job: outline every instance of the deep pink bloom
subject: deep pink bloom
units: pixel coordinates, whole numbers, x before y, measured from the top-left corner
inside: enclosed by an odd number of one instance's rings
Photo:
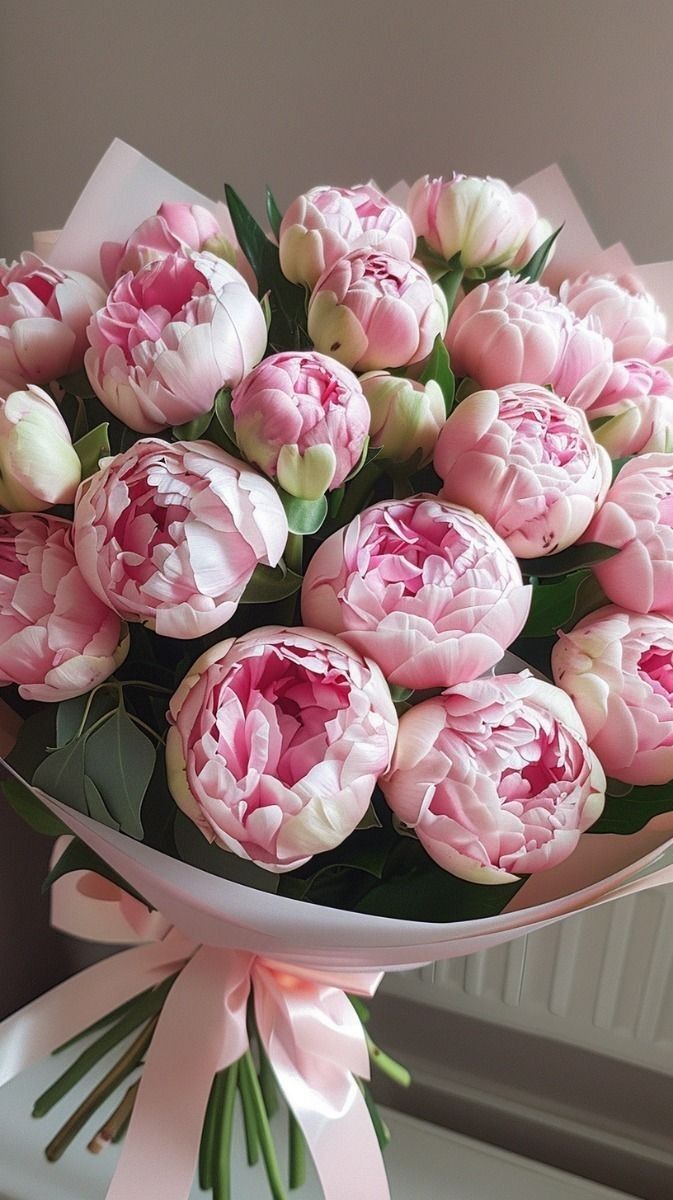
[[[607,597],[621,607],[640,613],[654,611],[673,616],[673,454],[658,454],[652,453],[633,458],[621,469],[607,495],[605,501],[580,541],[601,543],[619,549],[619,553],[595,565],[593,569]]]
[[[661,614],[634,614],[610,605],[589,614],[568,633],[561,632],[552,652],[552,667],[555,681],[573,700],[586,728],[588,740],[608,775],[635,785],[662,785],[673,779],[673,621]]]
[[[74,521],[74,539],[78,563],[87,582],[100,598],[128,621],[140,621],[162,635],[180,638],[196,637],[221,627],[232,616],[257,564],[277,565],[287,541],[287,520],[277,492],[267,480],[210,442],[179,442],[172,444],[152,438],[138,441],[129,450],[103,462],[102,469],[82,485],[77,496]]]
[[[604,804],[605,775],[595,754],[588,748],[582,723],[571,701],[561,690],[526,673],[475,679],[414,707],[402,716],[392,769],[380,783],[390,807],[403,822],[413,828],[429,855],[444,869],[473,882],[497,885],[558,864],[575,849],[581,833],[598,819]]]
[[[442,497],[480,512],[518,557],[529,558],[555,553],[573,544],[586,529],[611,483],[611,465],[607,452],[595,442],[584,413],[556,398],[549,390],[535,385],[520,384],[494,391],[480,391],[468,396],[453,410],[440,435],[434,458],[435,468],[443,480]]]
[[[596,438],[614,459],[650,452],[668,452],[673,449],[673,378],[667,369],[640,359],[626,359],[615,363],[608,383],[589,410],[588,415],[592,421],[599,418],[603,422],[594,428]]]
[[[523,628],[530,606],[530,588],[524,585],[515,557],[484,519],[471,511],[430,496],[418,496],[405,500],[389,500],[373,505],[320,545],[308,566],[302,589],[302,612],[305,622],[338,635],[379,664],[390,684],[417,689],[447,686],[473,678],[492,667]]]
[[[370,411],[357,377],[334,359],[311,351],[298,352],[288,351],[263,359],[233,392],[231,405],[237,442],[246,457],[279,483],[290,494],[307,499],[318,499],[325,491],[339,487],[358,463],[369,430]]]
[[[136,228],[125,243],[106,242],[102,244],[100,254],[102,274],[109,289],[123,275],[129,271],[135,273],[148,263],[175,253],[181,253],[188,256],[191,251],[212,250],[224,236],[219,224],[213,214],[202,206],[179,203],[163,203],[154,216],[149,217]],[[232,265],[236,265],[233,260],[234,250],[232,245]]]
[[[47,383],[81,368],[87,344],[86,331],[91,315],[106,301],[101,287],[79,272],[66,272],[50,266],[33,253],[25,252],[19,262],[9,265],[0,259],[0,394],[5,395],[26,385]]]
[[[153,433],[171,425],[181,424],[209,411],[220,388],[235,386],[263,355],[267,338],[263,310],[241,275],[225,261],[207,252],[186,257],[182,253],[168,255],[120,278],[111,291],[106,304],[92,319],[87,332],[91,345],[85,356],[86,371],[97,396],[120,420],[138,432]]]
[[[288,871],[305,863],[312,855],[339,845],[356,827],[366,811],[377,779],[389,767],[397,730],[397,717],[386,683],[377,667],[339,640],[310,629],[268,627],[211,647],[194,665],[171,700],[166,758],[169,787],[178,805],[196,823],[207,839],[271,871]]]
[[[424,238],[430,248],[449,261],[459,254],[462,269],[505,267],[513,265],[523,244],[537,223],[537,211],[532,201],[522,193],[514,193],[503,180],[455,174],[451,179],[421,177],[411,188],[407,205],[417,235]]]
[[[572,281],[565,281],[560,287],[560,298],[579,318],[591,317],[594,327],[613,341],[615,360],[638,358],[654,363],[671,352],[664,314],[653,299],[636,279],[630,276],[593,275],[584,273]]]
[[[59,702],[88,692],[106,679],[125,658],[129,647],[128,631],[116,614],[90,591],[75,560],[70,522],[42,514],[17,514],[0,516],[0,685],[18,683],[20,695],[26,699],[47,702]]]
[[[428,356],[437,336],[445,333],[447,317],[446,301],[439,288],[433,285],[426,271],[418,264],[379,251],[356,250],[341,258],[319,278],[311,297],[308,312],[308,331],[316,349],[359,371],[396,367],[419,362]]]
[[[314,287],[319,277],[342,256],[355,249],[377,249],[403,259],[410,259],[415,251],[416,237],[412,223],[407,214],[370,184],[346,188],[318,186],[295,199],[284,214],[280,227],[279,244],[281,268],[288,279]]]

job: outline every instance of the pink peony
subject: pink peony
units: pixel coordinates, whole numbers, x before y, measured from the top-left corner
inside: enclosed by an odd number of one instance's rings
[[[293,201],[285,213],[280,227],[279,246],[281,267],[288,280],[314,287],[319,277],[344,255],[355,249],[380,250],[401,259],[410,259],[415,251],[416,237],[412,223],[404,211],[390,201],[371,184],[347,188],[321,186],[313,188]]]
[[[518,557],[529,558],[555,553],[573,544],[587,527],[611,484],[611,465],[607,452],[596,444],[584,413],[565,404],[542,386],[519,384],[496,391],[480,391],[467,396],[453,411],[440,435],[434,458],[435,468],[444,481],[441,497],[480,512]]]
[[[673,450],[673,378],[668,370],[644,360],[626,359],[615,363],[609,382],[592,406],[588,414],[591,419],[601,418],[603,423],[595,429],[595,437],[614,459],[650,452],[668,452]]]
[[[393,375],[385,371],[373,371],[361,377],[360,382],[371,412],[370,442],[373,447],[380,447],[379,461],[406,463],[413,458],[419,467],[430,462],[441,429],[446,421],[446,407],[443,392],[436,380],[430,380],[424,384],[419,381]]]
[[[588,408],[607,383],[613,366],[611,343],[587,321],[580,321],[546,288],[539,284],[521,281],[505,273],[491,282],[478,285],[457,305],[448,326],[446,340],[454,371],[459,375],[472,377],[482,388],[501,388],[517,383],[549,385],[564,399],[579,407]]]
[[[178,805],[198,826],[208,840],[271,871],[288,871],[303,864],[314,854],[336,847],[354,830],[366,812],[377,779],[390,765],[398,721],[386,683],[377,667],[337,639],[311,629],[267,627],[214,646],[198,659],[171,700],[166,756],[169,787]]]
[[[148,264],[135,274],[127,273],[114,285],[105,305],[92,319],[87,333],[91,344],[84,361],[91,384],[102,403],[129,427],[145,434],[183,423],[209,411],[221,386],[234,387],[263,355],[267,338],[263,310],[240,274],[226,262],[209,253],[191,255],[173,254]]]
[[[512,553],[483,518],[468,510],[430,496],[416,496],[406,500],[387,500],[374,505],[325,541],[314,554],[305,576],[302,591],[302,615],[306,622],[339,635],[360,652],[374,658],[391,684],[416,689],[448,686],[474,678],[492,667],[522,630],[530,608],[530,588],[523,585],[521,572]]]
[[[171,444],[152,438],[140,440],[124,453],[103,461],[100,471],[82,485],[77,497],[74,520],[74,541],[79,568],[96,595],[127,620],[140,621],[159,634],[179,638],[193,638],[220,628],[230,619],[258,563],[278,564],[289,534],[284,511],[274,487],[255,472],[210,442],[179,442]]]
[[[460,266],[464,269],[505,267],[513,264],[522,246],[537,222],[537,211],[532,201],[522,193],[514,193],[503,180],[457,175],[450,179],[422,177],[411,188],[407,205],[417,235],[424,238],[429,247],[448,261],[460,254]]]
[[[418,264],[378,251],[356,250],[341,258],[319,278],[311,297],[308,312],[308,332],[318,351],[330,355],[357,371],[396,367],[419,362],[428,356],[437,336],[445,333],[447,318],[446,301],[440,289],[433,285],[426,271]]]
[[[33,253],[27,252],[12,266],[0,259],[0,393],[5,395],[26,385],[47,383],[81,368],[87,344],[86,330],[92,314],[105,302],[105,294],[91,279],[77,272],[65,272],[50,266]]]
[[[70,522],[51,516],[22,513],[0,516],[0,685],[17,684],[23,699],[45,702],[59,702],[88,692],[108,678],[125,659],[129,645],[128,632],[115,614],[90,591],[76,563]]]
[[[39,511],[55,505],[72,503],[81,478],[81,462],[72,444],[68,428],[52,398],[37,386],[28,386],[25,390],[12,392],[5,400],[0,400],[0,505],[11,511]]]
[[[443,869],[472,882],[497,885],[558,864],[575,849],[581,833],[597,820],[604,806],[605,775],[596,756],[588,747],[582,723],[571,701],[561,690],[526,673],[474,680],[415,706],[401,718],[397,746],[389,774],[380,782],[388,803],[400,820],[413,828],[426,851]]]
[[[193,251],[212,250],[221,244],[225,250],[227,245],[219,224],[213,214],[202,206],[179,203],[163,203],[155,215],[146,219],[135,229],[125,243],[106,242],[102,244],[100,254],[102,274],[109,289],[123,275],[130,271],[135,274],[144,266],[151,262],[176,253],[188,256]],[[221,254],[234,265],[235,249],[230,245],[230,255]]]
[[[673,617],[673,454],[658,454],[652,453],[632,459],[622,468],[608,493],[604,504],[598,512],[581,540],[600,543],[619,549],[619,553],[595,565],[593,569],[607,597],[619,606],[640,613],[658,611]]]
[[[667,337],[666,318],[652,297],[645,291],[637,280],[630,276],[593,275],[586,272],[574,280],[565,281],[560,288],[560,298],[578,318],[590,317],[598,329],[613,342],[615,360],[639,358],[653,363],[672,352]]]
[[[290,351],[273,355],[260,363],[232,393],[232,412],[237,442],[244,455],[290,494],[306,499],[318,499],[325,491],[339,487],[359,462],[369,429],[370,417],[368,405],[356,376],[335,360],[318,353]]]
[[[555,681],[573,700],[585,726],[589,743],[600,759],[607,774],[625,782],[640,785],[658,785],[668,783],[673,776],[673,620],[658,614],[638,615],[607,605],[585,617],[567,634],[561,632],[552,652],[552,667]]]

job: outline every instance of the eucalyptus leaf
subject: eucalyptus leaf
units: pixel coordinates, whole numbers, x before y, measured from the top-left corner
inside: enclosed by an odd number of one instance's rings
[[[103,422],[87,433],[73,444],[73,448],[79,457],[82,469],[82,480],[87,479],[99,470],[99,459],[110,455],[109,430],[109,422]]]
[[[646,787],[633,787],[622,796],[607,795],[603,813],[587,832],[591,834],[608,834],[629,835],[640,830],[655,816],[673,811],[673,782],[662,785]]]
[[[557,581],[550,583],[536,584],[533,589],[530,612],[522,633],[522,637],[545,637],[555,633],[562,626],[571,619],[575,610],[578,590],[585,581],[594,577],[589,570],[575,571]]]
[[[541,577],[565,575],[582,567],[588,567],[606,560],[619,553],[619,549],[599,543],[585,543],[572,546],[558,553],[533,559],[520,559],[519,563],[523,573],[528,576]]]
[[[211,423],[213,416],[213,409],[200,414],[189,421],[173,427],[173,433],[177,441],[191,441],[200,439],[206,432]]]
[[[144,834],[139,812],[155,766],[156,754],[152,743],[121,706],[96,730],[86,738],[86,774],[93,780],[100,792],[106,808],[123,832],[140,840]]]
[[[563,223],[541,244],[528,261],[517,273],[519,279],[531,282],[537,282],[545,270],[550,254],[555,242],[563,228]]]
[[[85,775],[84,778],[84,788],[89,816],[103,824],[118,831],[120,829],[118,822],[114,820],[107,808],[99,791],[92,779]]]
[[[88,811],[86,795],[84,788],[86,738],[80,738],[49,754],[39,765],[32,778],[33,785],[69,807],[86,815]]]
[[[267,184],[266,189],[266,212],[269,223],[276,239],[279,239],[281,222],[282,222],[282,216],[271,189]]]
[[[118,689],[104,687],[97,690],[94,695],[88,694],[59,702],[56,713],[56,746],[61,749],[76,737],[81,728],[84,733],[105,714],[113,711],[118,705]]]
[[[277,567],[272,568],[263,564],[258,564],[251,579],[245,589],[239,603],[245,604],[262,603],[272,603],[283,599],[296,593],[302,585],[303,577],[286,568]]]
[[[304,500],[293,496],[279,488],[278,490],[286,515],[290,532],[303,535],[310,535],[315,533],[320,529],[326,518],[328,510],[328,503],[325,495],[316,500]]]
[[[229,851],[209,842],[197,826],[182,811],[176,810],[174,829],[175,844],[180,858],[187,863],[211,874],[267,892],[277,893],[279,885],[279,878],[277,873],[265,870],[248,860],[241,858]]]
[[[18,780],[12,779],[3,779],[0,783],[0,787],[5,798],[20,818],[36,832],[54,837],[69,833],[68,829],[42,802],[28,786]]]
[[[450,358],[442,337],[438,335],[434,343],[432,351],[420,377],[420,382],[424,384],[431,380],[436,381],[439,385],[444,397],[447,419],[453,409],[456,394],[455,377],[450,365]]]

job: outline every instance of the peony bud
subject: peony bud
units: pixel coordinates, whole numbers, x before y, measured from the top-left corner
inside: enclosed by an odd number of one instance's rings
[[[38,386],[28,386],[26,390],[13,392],[4,400],[0,400],[0,504],[9,511],[39,511],[57,504],[72,504],[81,476],[81,463],[73,447],[68,429],[53,399]]]
[[[443,392],[439,384],[433,379],[425,383],[392,375],[384,371],[375,371],[362,376],[360,382],[371,411],[370,440],[372,447],[380,447],[379,460],[404,463],[412,459],[419,468],[430,461],[441,429],[446,419],[446,410]]]

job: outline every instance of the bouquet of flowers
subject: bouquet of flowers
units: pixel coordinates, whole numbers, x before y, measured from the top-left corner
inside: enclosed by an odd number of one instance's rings
[[[663,313],[620,247],[601,252],[558,171],[544,172],[518,192],[498,180],[453,175],[383,194],[373,185],[314,188],[281,211],[267,189],[266,232],[229,185],[225,205],[211,205],[117,142],[95,173],[63,231],[0,272],[0,683],[4,684],[5,797],[34,827],[57,838],[50,873],[54,923],[79,935],[134,945],[57,988],[0,1026],[0,1081],[72,1037],[87,1036],[84,1052],[35,1104],[41,1115],[118,1044],[125,1051],[47,1150],[56,1159],[94,1110],[135,1077],[108,1113],[93,1149],[128,1132],[109,1198],[185,1200],[198,1157],[200,1184],[226,1198],[233,1109],[240,1094],[250,1161],[262,1153],[274,1197],[284,1196],[269,1124],[279,1088],[290,1108],[290,1187],[301,1184],[306,1140],[328,1200],[384,1200],[389,1192],[377,1147],[387,1136],[366,1084],[370,1059],[404,1083],[407,1075],[372,1043],[361,998],[373,992],[383,971],[482,949],[587,906],[672,877],[673,780],[673,354]]]

